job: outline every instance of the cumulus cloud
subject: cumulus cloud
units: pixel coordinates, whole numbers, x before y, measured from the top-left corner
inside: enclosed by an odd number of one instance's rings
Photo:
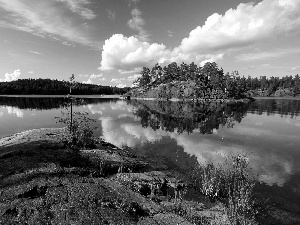
[[[119,84],[115,87],[122,88],[123,88],[127,86],[126,84],[121,83]]]
[[[4,79],[0,79],[0,82],[8,82],[13,81],[19,79],[19,78],[21,74],[20,69],[17,69],[16,71],[15,69],[13,73],[7,73],[6,72],[5,77]]]
[[[215,50],[233,48],[242,46],[246,46],[258,41],[267,40],[277,35],[284,33],[298,31],[300,27],[300,16],[299,12],[300,8],[300,2],[297,0],[265,0],[255,5],[253,2],[244,4],[244,3],[239,4],[236,9],[230,9],[223,15],[218,14],[216,13],[208,17],[204,25],[198,27],[190,32],[189,37],[183,39],[180,46],[183,52],[200,51],[204,51],[208,52]]]
[[[106,40],[103,47],[101,64],[100,69],[105,70],[117,69],[123,71],[131,71],[135,69],[140,69],[144,66],[148,67],[152,67],[155,63],[166,64],[174,61],[178,63],[184,62],[188,63],[193,62],[202,65],[207,62],[217,61],[223,59],[225,52],[229,52],[246,47],[254,43],[265,42],[282,35],[287,35],[294,32],[298,32],[300,28],[300,4],[299,0],[264,0],[257,4],[252,2],[246,4],[242,3],[238,5],[236,9],[229,9],[223,16],[216,13],[208,17],[204,25],[197,27],[189,33],[189,36],[183,39],[180,45],[172,49],[168,49],[164,44],[151,43],[151,44],[136,37],[126,37],[121,34],[116,34]],[[272,52],[265,52],[259,51],[249,54],[245,54],[238,56],[237,60],[244,61],[257,60],[283,56],[294,51],[290,49],[276,49]],[[133,30],[142,30],[144,22],[138,9],[133,9],[132,14],[133,18],[127,23]],[[170,30],[168,35],[172,34]]]
[[[151,44],[147,42],[142,42],[135,37],[126,37],[121,34],[115,34],[105,42],[102,53],[101,70],[105,70],[118,69],[123,71],[135,71],[145,66],[150,67],[157,63],[164,64],[170,63],[174,61],[180,63],[183,61],[186,62],[194,61],[196,63],[200,63],[204,60],[216,60],[222,58],[223,54],[218,54],[215,56],[211,54],[204,54],[204,55],[192,53],[182,53],[179,48],[174,48],[172,51],[162,44],[155,43]]]
[[[83,81],[82,83],[87,84],[93,84],[93,81],[89,78],[87,81]]]
[[[86,81],[81,82],[87,84],[94,84],[93,80],[97,79],[99,81],[104,81],[107,79],[103,77],[103,74],[94,74],[90,75],[90,76],[86,74],[84,75],[83,76],[82,74],[78,76],[83,77],[88,77],[90,78]]]

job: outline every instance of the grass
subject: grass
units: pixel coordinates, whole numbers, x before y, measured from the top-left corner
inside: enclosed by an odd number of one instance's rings
[[[254,206],[255,202],[253,198],[253,189],[256,183],[249,177],[248,168],[248,158],[242,155],[236,155],[227,160],[225,167],[219,165],[209,164],[205,166],[198,166],[193,173],[193,178],[194,188],[202,194],[213,201],[218,200],[222,202],[226,205],[226,212],[229,220],[232,225],[251,225],[256,224],[255,218],[257,214],[257,211]]]

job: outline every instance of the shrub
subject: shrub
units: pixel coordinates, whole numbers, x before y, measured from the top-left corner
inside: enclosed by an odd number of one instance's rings
[[[65,103],[61,112],[62,117],[56,117],[58,120],[58,122],[65,124],[67,130],[63,136],[63,142],[69,147],[73,149],[78,149],[83,148],[81,149],[91,148],[95,147],[96,141],[94,137],[94,129],[97,129],[91,125],[97,121],[88,117],[88,113],[79,111],[75,112],[72,112],[72,105],[74,100],[72,98],[69,103]]]
[[[197,191],[213,200],[217,199],[225,203],[228,218],[233,225],[239,225],[237,224],[248,225],[256,224],[255,219],[257,212],[254,206],[253,194],[254,182],[249,176],[248,171],[248,158],[242,155],[236,155],[226,161],[226,165],[222,167],[219,165],[209,164],[205,166],[200,165],[194,170],[193,177],[194,186]]]

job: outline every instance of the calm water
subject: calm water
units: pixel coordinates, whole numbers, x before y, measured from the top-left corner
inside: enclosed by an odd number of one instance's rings
[[[74,110],[83,110],[89,112],[90,116],[97,119],[98,130],[97,135],[118,146],[130,146],[135,153],[150,157],[162,158],[168,161],[168,165],[178,168],[182,171],[187,173],[196,163],[205,164],[210,162],[223,163],[228,156],[238,153],[246,154],[249,159],[252,173],[260,182],[259,190],[263,197],[272,196],[278,204],[288,201],[283,207],[300,214],[300,189],[300,100],[284,99],[259,99],[249,104],[216,105],[212,104],[188,104],[148,101],[138,102],[134,101],[128,102],[116,99],[97,99],[87,98],[86,105],[76,106]],[[63,102],[64,98],[40,98],[0,97],[0,138],[21,131],[35,128],[48,127],[59,127],[63,125],[55,123],[55,117],[60,116],[60,106]]]

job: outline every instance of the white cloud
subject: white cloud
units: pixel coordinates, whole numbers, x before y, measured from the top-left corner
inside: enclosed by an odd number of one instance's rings
[[[79,15],[83,18],[89,20],[96,18],[96,14],[90,9],[86,7],[89,6],[91,4],[89,0],[56,0],[56,1],[64,3],[68,8],[70,10],[74,13],[80,14]]]
[[[116,13],[114,11],[107,9],[106,12],[108,13],[108,17],[111,21],[115,21],[115,19]]]
[[[181,63],[182,61],[187,62],[191,62],[200,63],[204,60],[216,60],[222,58],[223,54],[211,55],[213,54],[204,54],[206,55],[191,53],[182,53],[179,48],[175,48],[171,51],[172,50],[167,49],[165,45],[155,43],[151,44],[147,42],[142,42],[135,37],[126,37],[121,34],[114,34],[110,39],[106,40],[103,49],[102,53],[101,70],[107,70],[116,69],[121,70],[124,74],[125,71],[132,72],[136,71],[140,69],[145,66],[150,67],[157,63],[164,64],[174,62]]]
[[[115,87],[122,88],[123,88],[127,86],[126,84],[121,83],[119,84]]]
[[[292,67],[291,70],[292,71],[300,71],[300,66],[294,66],[296,67]]]
[[[56,0],[55,2],[51,1],[9,0],[10,1],[0,0],[0,8],[2,8],[6,14],[6,16],[4,20],[0,22],[0,26],[12,29],[23,31],[43,38],[48,37],[63,42],[67,41],[90,46],[90,45],[97,46],[98,44],[90,40],[88,33],[88,27],[86,26],[82,30],[82,22],[87,19],[93,19],[93,13],[83,6],[90,4],[88,0]],[[67,12],[71,10],[75,15],[71,15]],[[61,7],[62,2],[66,6],[65,8]]]
[[[93,81],[89,78],[87,81],[83,81],[82,83],[87,84],[93,84]]]
[[[136,37],[126,37],[121,34],[116,34],[106,40],[103,47],[101,65],[100,69],[105,70],[117,69],[123,72],[127,72],[142,68],[143,66],[152,67],[156,63],[165,64],[175,62],[179,63],[184,62],[188,63],[192,62],[203,65],[205,62],[221,60],[225,55],[225,51],[229,54],[232,51],[246,47],[254,43],[262,42],[266,42],[276,37],[296,32],[300,29],[300,0],[264,0],[258,4],[251,3],[243,4],[239,4],[236,9],[229,9],[223,16],[216,13],[208,17],[204,25],[199,26],[192,30],[187,38],[184,38],[179,46],[169,50],[164,44],[150,43],[144,41]],[[269,52],[265,52],[259,51],[238,56],[237,60],[245,61],[256,60],[279,57],[292,52],[291,49],[276,49]],[[127,23],[131,28],[137,31],[142,31],[145,23],[141,16],[141,11],[136,8],[132,12],[133,18]],[[169,29],[168,34],[173,34]]]
[[[27,73],[32,74],[34,73],[34,71],[30,71]]]
[[[28,51],[31,53],[39,55],[44,55],[42,53],[35,51]]]
[[[118,79],[114,78],[109,82],[116,83],[120,83],[125,80],[127,79],[123,78]]]
[[[236,57],[237,61],[251,61],[264,60],[274,58],[279,58],[289,54],[299,53],[300,52],[300,48],[295,48],[277,49],[276,48],[269,51],[258,51],[253,53],[249,53],[241,54],[240,55]]]
[[[5,77],[4,79],[0,79],[0,82],[8,82],[13,81],[19,79],[19,78],[21,74],[20,69],[17,69],[16,71],[15,69],[13,73],[7,73],[6,72]]]
[[[174,32],[170,30],[167,30],[168,35],[169,37],[173,37]]]
[[[277,35],[281,35],[283,33],[299,31],[300,25],[300,16],[299,12],[300,8],[300,4],[299,0],[264,0],[258,4],[250,3],[244,4],[242,3],[238,5],[236,9],[229,9],[223,16],[216,13],[208,17],[205,23],[202,27],[200,26],[190,32],[189,37],[182,40],[180,48],[183,52],[200,51],[205,52],[210,52],[213,50],[227,49],[250,45],[255,42],[270,39]]]
[[[133,4],[135,5],[141,1],[139,0],[127,0],[129,8],[130,7],[132,3]]]
[[[136,36],[142,41],[147,41],[149,40],[149,36],[148,32],[144,29],[145,22],[141,15],[142,15],[142,13],[138,8],[134,8],[131,12],[132,17],[128,22],[127,24],[132,30],[140,32],[138,33],[140,34]]]
[[[133,75],[128,77],[127,80],[128,81],[134,81],[138,78],[141,77],[141,74],[135,74]]]
[[[91,79],[99,78],[103,76],[103,74],[99,74],[97,75],[93,74],[90,76],[90,80]]]

